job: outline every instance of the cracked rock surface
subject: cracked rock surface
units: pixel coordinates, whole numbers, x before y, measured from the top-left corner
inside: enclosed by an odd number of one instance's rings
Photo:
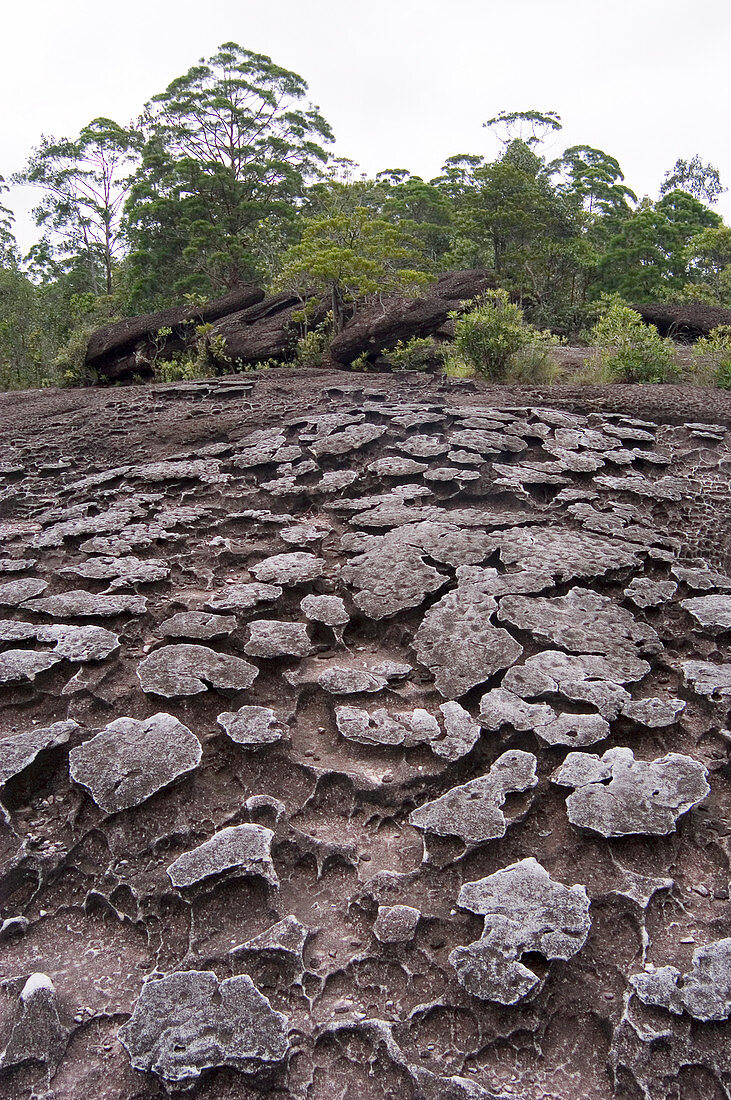
[[[9,394],[0,397],[0,889],[0,1096],[5,1100],[161,1100],[178,1094],[208,1100],[718,1100],[731,1090],[731,985],[729,965],[731,659],[729,655],[731,396],[673,387],[501,388],[425,374],[349,374],[287,368],[200,382]]]

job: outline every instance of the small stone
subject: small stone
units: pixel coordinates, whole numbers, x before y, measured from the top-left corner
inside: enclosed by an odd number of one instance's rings
[[[219,653],[205,646],[182,643],[162,647],[143,659],[138,666],[137,675],[143,691],[170,698],[197,694],[207,691],[209,686],[222,690],[242,691],[249,688],[258,674],[258,668],[241,658]]]
[[[376,920],[374,924],[374,933],[381,943],[404,943],[413,939],[421,914],[419,909],[405,905],[396,905],[392,906],[379,906]]]

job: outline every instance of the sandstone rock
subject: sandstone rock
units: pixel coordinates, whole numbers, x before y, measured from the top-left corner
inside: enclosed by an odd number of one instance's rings
[[[131,1017],[117,1035],[127,1050],[134,1069],[155,1073],[166,1082],[183,1085],[196,1081],[205,1070],[226,1066],[247,1074],[281,1062],[289,1050],[287,1017],[273,1010],[267,998],[256,989],[250,977],[241,975],[220,981],[212,971],[180,971],[161,978],[154,978],[145,982]]]
[[[523,954],[536,951],[549,960],[572,958],[583,946],[590,930],[589,899],[583,886],[568,887],[553,880],[542,866],[532,857],[504,868],[481,880],[465,883],[460,890],[458,905],[485,918],[485,927],[481,939],[466,947],[458,947],[450,953],[449,960],[457,972],[458,981],[475,997],[511,1006],[538,990],[542,984],[541,978],[520,961]]]
[[[463,695],[471,688],[484,682],[496,672],[511,666],[523,652],[522,646],[505,630],[492,625],[489,619],[497,607],[496,601],[473,586],[461,585],[455,590],[450,592],[428,611],[414,638],[414,647],[420,662],[434,674],[436,687],[443,696],[454,699]]]
[[[90,740],[71,750],[69,758],[71,779],[86,789],[100,808],[107,813],[115,813],[138,805],[180,777],[194,770],[201,761],[202,750],[198,738],[185,726],[170,714],[159,713],[144,721],[127,718],[116,719]]]
[[[418,829],[441,836],[457,836],[469,847],[503,836],[514,819],[511,814],[507,819],[502,808],[508,793],[525,791],[537,785],[536,756],[521,750],[510,750],[499,757],[486,774],[450,790],[436,800],[426,803],[411,813],[409,820]]]
[[[631,976],[630,982],[635,992],[643,1003],[664,1008],[675,1014],[680,1014],[685,1011],[694,1018],[704,1022],[726,1020],[731,1014],[731,939],[723,939],[694,950],[691,970],[683,975],[675,966],[665,966]]]
[[[26,981],[20,995],[19,1011],[13,1024],[7,1046],[0,1056],[0,1069],[7,1069],[31,1062],[44,1064],[51,1076],[64,1056],[72,1030],[61,1021],[55,987],[50,977],[42,973],[33,973]]]
[[[144,614],[147,608],[147,599],[141,596],[109,595],[97,595],[84,590],[74,590],[43,598],[26,600],[23,606],[30,610],[48,615],[54,618],[81,618],[114,617],[122,614],[139,615]]]
[[[18,607],[30,599],[38,596],[47,589],[48,583],[38,578],[25,578],[0,584],[0,607]]]
[[[343,600],[337,596],[324,596],[308,595],[302,599],[300,607],[308,619],[333,627],[343,626],[349,622],[350,618]]]
[[[566,648],[572,652],[607,655],[625,652],[632,656],[658,652],[661,647],[657,634],[648,624],[637,622],[630,613],[608,597],[602,596],[592,590],[577,587],[571,589],[566,596],[549,598],[512,595],[506,596],[501,600],[498,616],[502,621],[531,632],[536,639]]]
[[[225,712],[218,715],[217,721],[234,743],[249,747],[275,743],[287,736],[287,731],[272,709],[259,706],[243,706],[236,712]]]
[[[637,606],[643,608],[658,606],[670,600],[677,589],[677,584],[672,581],[653,581],[647,578],[634,578],[628,587],[624,590],[624,595]]]
[[[681,601],[681,606],[688,611],[704,631],[711,634],[716,634],[731,630],[731,595],[719,594],[714,594]]]
[[[51,749],[67,744],[72,733],[80,728],[76,722],[70,720],[55,723],[45,728],[36,728],[1,738],[0,743],[0,788],[32,764],[39,755]]]
[[[687,755],[672,753],[653,761],[635,760],[633,752],[627,748],[608,749],[601,758],[596,755],[572,752],[568,754],[564,762],[551,776],[552,783],[575,788],[566,801],[569,820],[575,825],[607,837],[616,837],[637,834],[664,835],[674,832],[678,818],[705,799],[710,790],[705,766]]]
[[[273,603],[283,595],[283,589],[277,585],[256,583],[234,584],[227,586],[207,599],[204,606],[215,612],[227,611],[238,612],[248,611],[262,603]]]
[[[211,687],[221,690],[241,691],[249,688],[258,674],[258,668],[243,659],[220,653],[200,645],[181,643],[160,648],[141,661],[137,669],[137,675],[143,691],[169,698],[205,692]]]
[[[199,611],[191,611],[177,614],[159,624],[158,632],[165,637],[207,640],[229,636],[236,629],[237,621],[235,616],[218,615]]]
[[[731,695],[731,665],[718,665],[711,662],[701,661],[687,661],[682,665],[685,684],[692,687],[696,693],[716,699]]]
[[[377,915],[374,925],[374,934],[381,943],[404,943],[413,939],[421,914],[419,909],[405,905],[396,905],[392,906],[379,906]]]
[[[50,642],[54,644],[53,654],[71,661],[88,662],[102,661],[120,648],[120,640],[116,633],[97,626],[68,626],[59,624],[37,628],[36,637],[41,642]]]
[[[442,734],[436,719],[426,710],[420,708],[399,713],[389,713],[382,707],[372,712],[349,706],[336,707],[336,721],[339,732],[349,740],[368,745],[409,747],[430,742]]]
[[[278,880],[271,857],[271,845],[274,834],[270,829],[255,824],[246,824],[222,829],[211,838],[196,848],[181,855],[169,866],[167,873],[175,888],[190,887],[208,878],[233,870],[239,875],[255,875],[263,878],[272,886],[278,886]]]
[[[481,732],[479,724],[473,720],[468,711],[455,701],[450,701],[440,705],[439,709],[442,715],[444,728],[444,736],[430,743],[431,750],[437,755],[449,761],[456,761],[469,753],[478,742]]]
[[[623,684],[638,681],[650,671],[650,666],[644,661],[625,652],[618,655],[604,656],[587,654],[577,655],[547,649],[527,659],[523,665],[510,668],[503,679],[503,687],[524,698],[532,698],[547,694],[558,694],[574,702],[591,704],[609,721],[617,718],[625,705],[632,701]]]
[[[326,569],[326,564],[324,560],[306,552],[291,552],[272,556],[251,567],[251,572],[260,582],[283,586],[303,584],[317,579],[323,575]]]
[[[305,657],[314,651],[305,624],[262,619],[252,622],[249,627],[250,635],[244,649],[247,654],[268,658],[292,656]]]
[[[9,683],[21,681],[32,681],[41,673],[47,671],[62,660],[61,656],[52,653],[29,650],[10,650],[0,653],[0,683]]]

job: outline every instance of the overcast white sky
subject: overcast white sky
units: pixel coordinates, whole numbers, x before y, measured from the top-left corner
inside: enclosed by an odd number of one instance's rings
[[[655,197],[662,177],[678,156],[699,154],[719,167],[726,186],[731,186],[731,148],[729,143],[731,0],[482,0],[237,0],[5,0],[0,57],[0,174],[7,176],[20,167],[41,133],[73,137],[85,123],[102,114],[125,124],[137,114],[145,101],[224,41],[233,40],[299,73],[309,82],[311,95],[336,132],[336,153],[356,159],[367,173],[402,166],[428,179],[437,174],[446,156],[461,152],[495,153],[482,123],[502,109],[557,109],[565,125],[551,151],[554,156],[571,144],[592,144],[619,158],[629,187]],[[10,199],[18,217],[17,232],[24,248],[36,237],[27,213],[34,197],[15,189]],[[731,222],[731,194],[725,194],[716,208]]]

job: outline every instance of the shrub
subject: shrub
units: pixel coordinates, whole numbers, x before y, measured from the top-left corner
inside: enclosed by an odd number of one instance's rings
[[[731,389],[731,325],[721,325],[713,329],[708,336],[700,338],[696,343],[693,350],[693,371],[698,381],[717,386],[724,389]]]
[[[680,371],[676,363],[675,347],[671,340],[662,338],[654,326],[645,324],[640,315],[628,306],[616,295],[604,299],[604,306],[601,316],[592,329],[592,344],[598,349],[600,363],[609,381],[632,383],[660,383],[674,381],[679,377]]]
[[[444,355],[442,348],[430,337],[422,338],[414,337],[406,341],[399,340],[394,348],[384,353],[394,371],[425,371],[436,362],[443,361]]]
[[[323,357],[329,348],[332,339],[333,319],[332,311],[328,313],[322,322],[311,329],[306,329],[307,319],[304,311],[297,311],[296,320],[305,325],[305,330],[302,336],[297,341],[295,365],[307,368],[317,368],[321,366]],[[293,314],[293,322],[296,314]]]
[[[487,292],[474,302],[474,308],[464,315],[450,314],[455,320],[454,346],[448,357],[447,374],[463,378],[469,370],[492,382],[516,380],[527,381],[548,381],[551,373],[550,348],[559,342],[549,332],[540,332],[525,323],[522,310],[510,301],[507,291],[501,289]]]

